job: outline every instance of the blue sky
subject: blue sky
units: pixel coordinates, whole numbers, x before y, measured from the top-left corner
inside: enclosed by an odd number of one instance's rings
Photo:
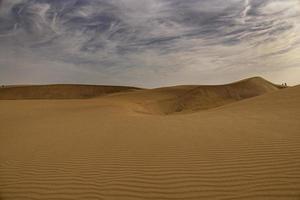
[[[73,83],[119,85],[131,85],[145,87],[153,87],[183,84],[216,84],[228,82],[251,76],[261,76],[278,83],[285,82],[292,84],[300,84],[300,0],[294,0],[142,0],[1,0],[0,5],[0,80],[2,84],[35,84],[58,83]]]

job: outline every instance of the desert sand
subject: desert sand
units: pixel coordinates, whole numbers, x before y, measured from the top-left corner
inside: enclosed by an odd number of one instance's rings
[[[0,88],[0,200],[15,199],[106,199],[110,200],[123,199],[277,199],[300,199],[300,85],[284,89],[261,78],[255,77],[230,84],[215,86],[178,86],[154,89],[147,89],[124,87],[66,85],[44,86],[20,86]]]

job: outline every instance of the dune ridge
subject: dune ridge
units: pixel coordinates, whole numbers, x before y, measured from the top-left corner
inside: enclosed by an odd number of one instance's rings
[[[114,93],[123,92],[128,92],[138,90],[140,89],[135,87],[117,86],[113,86],[91,85],[87,85],[65,84],[57,84],[55,85],[41,85],[9,86],[5,86],[0,89],[0,100],[13,100],[36,99],[85,99],[92,98]]]
[[[7,99],[64,99],[81,99],[105,97],[107,101],[113,102],[117,105],[126,107],[130,104],[134,111],[147,114],[167,114],[195,112],[200,110],[204,110],[224,105],[245,99],[276,91],[283,88],[282,86],[276,85],[260,77],[253,77],[236,82],[224,85],[198,86],[200,85],[188,85],[168,87],[152,89],[145,89],[128,87],[110,86],[67,85],[32,86],[14,87],[4,88],[0,89],[0,99],[4,100]]]

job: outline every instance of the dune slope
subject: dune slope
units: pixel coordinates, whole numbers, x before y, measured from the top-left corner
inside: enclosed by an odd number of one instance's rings
[[[80,100],[40,100],[0,101],[0,199],[147,199],[282,199],[287,200],[300,198],[300,86],[272,92],[208,110],[181,115],[147,115],[135,112],[137,104],[129,104],[128,97],[132,101],[140,101],[141,96],[134,100],[134,96],[113,95],[110,97]]]
[[[281,87],[269,82],[262,78],[258,77],[254,77],[237,82],[225,85],[207,86],[199,86],[195,85],[160,88],[149,90],[141,90],[131,93],[125,93],[113,95],[108,97],[107,100],[119,102],[120,99],[127,102],[134,103],[140,106],[140,112],[151,114],[164,114],[187,113],[201,110],[205,110],[216,107],[235,102],[245,99],[276,91],[282,88]]]

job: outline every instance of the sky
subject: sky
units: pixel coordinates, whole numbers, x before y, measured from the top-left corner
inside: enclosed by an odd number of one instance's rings
[[[67,83],[116,85],[126,85],[144,87],[155,87],[186,84],[222,84],[253,76],[261,76],[276,83],[286,82],[290,85],[300,84],[300,0],[162,0],[0,0],[0,84],[34,84]]]

